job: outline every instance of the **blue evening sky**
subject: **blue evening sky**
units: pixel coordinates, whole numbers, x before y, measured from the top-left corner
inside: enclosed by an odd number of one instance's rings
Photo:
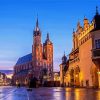
[[[33,29],[34,29],[37,17],[37,15],[38,13],[39,25],[42,32],[42,42],[44,42],[45,41],[47,32],[51,33],[50,34],[50,38],[52,41],[54,45],[54,68],[55,70],[59,70],[59,65],[61,62],[61,58],[63,55],[65,50],[65,52],[67,56],[70,52],[72,48],[72,32],[74,27],[76,30],[76,26],[78,21],[78,19],[81,23],[82,26],[84,24],[82,22],[85,15],[90,21],[92,20],[95,13],[96,6],[98,6],[100,12],[100,1],[98,0],[0,0],[0,69],[13,69],[13,67],[15,64],[18,58],[25,55],[29,53],[31,53],[32,49],[33,37]]]

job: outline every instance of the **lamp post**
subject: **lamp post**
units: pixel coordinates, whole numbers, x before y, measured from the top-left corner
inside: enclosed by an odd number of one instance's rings
[[[62,64],[62,74],[63,78],[62,82],[62,86],[65,86],[65,71],[66,73],[65,69],[66,65],[64,64]]]
[[[99,89],[100,87],[100,71],[96,72],[98,73],[98,77],[99,83]]]

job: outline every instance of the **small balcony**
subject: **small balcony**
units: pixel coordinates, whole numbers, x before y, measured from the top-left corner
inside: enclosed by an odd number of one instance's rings
[[[92,52],[92,59],[94,60],[97,59],[95,60],[99,59],[100,61],[100,49],[93,49]]]

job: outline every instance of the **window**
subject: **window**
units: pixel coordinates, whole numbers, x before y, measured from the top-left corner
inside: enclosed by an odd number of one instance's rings
[[[50,58],[50,55],[47,56]]]
[[[51,61],[50,57],[49,60],[50,61]]]
[[[41,63],[40,61],[40,65],[41,67]]]
[[[44,65],[46,68],[46,63],[44,61]]]
[[[46,50],[44,48],[44,54]]]
[[[38,67],[38,63],[37,61],[37,65]]]
[[[40,62],[38,62],[38,66],[40,66]]]
[[[49,53],[51,50],[51,48],[49,48]]]
[[[96,49],[100,49],[100,39],[96,40],[95,39],[95,43]]]
[[[52,64],[49,64],[50,67],[52,67]]]

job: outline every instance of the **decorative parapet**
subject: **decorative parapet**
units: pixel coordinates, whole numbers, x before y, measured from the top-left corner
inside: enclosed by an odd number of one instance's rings
[[[79,34],[78,35],[78,40],[81,40],[85,35],[90,34],[88,33],[94,29],[94,23],[92,22],[87,29],[88,30],[84,30]]]

